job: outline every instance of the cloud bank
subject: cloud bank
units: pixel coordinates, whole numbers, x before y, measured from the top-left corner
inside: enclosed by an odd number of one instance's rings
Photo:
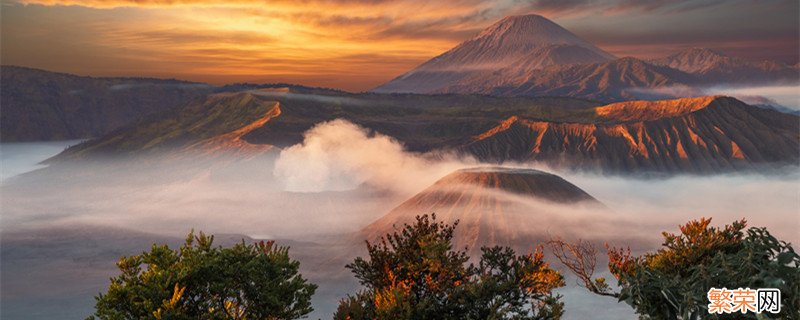
[[[3,205],[3,231],[18,229],[75,224],[105,225],[179,236],[190,228],[216,233],[234,233],[306,240],[320,234],[346,233],[359,230],[442,177],[458,169],[482,165],[470,159],[458,159],[451,155],[410,153],[390,137],[380,135],[343,120],[333,120],[306,131],[303,143],[285,149],[277,158],[258,158],[237,162],[219,158],[154,163],[138,158],[133,164],[120,159],[104,164],[94,163],[87,167],[62,167],[68,175],[3,185],[0,194]],[[678,176],[666,179],[644,179],[555,170],[533,163],[507,165],[537,169],[557,174],[589,193],[608,207],[612,213],[552,209],[553,214],[542,223],[550,234],[585,232],[587,237],[612,239],[615,234],[650,235],[656,244],[660,231],[671,230],[691,219],[710,216],[720,225],[745,217],[755,226],[766,226],[778,236],[794,242],[800,241],[795,232],[800,226],[797,210],[800,206],[800,175],[792,171],[782,175],[736,174],[705,176]]]

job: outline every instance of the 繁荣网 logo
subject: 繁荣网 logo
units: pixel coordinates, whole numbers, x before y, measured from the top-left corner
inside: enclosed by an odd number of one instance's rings
[[[708,313],[713,314],[734,313],[738,312],[745,313],[749,312],[758,313],[779,313],[781,308],[781,303],[780,290],[772,288],[764,288],[755,290],[748,288],[729,289],[725,288],[712,288],[706,293],[710,303],[708,305]]]

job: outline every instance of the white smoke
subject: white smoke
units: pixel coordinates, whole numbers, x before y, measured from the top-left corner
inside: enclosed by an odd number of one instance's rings
[[[408,193],[417,191],[441,177],[474,161],[470,160],[457,160],[445,155],[423,155],[406,152],[401,143],[390,137],[372,132],[345,120],[338,119],[319,124],[306,132],[302,143],[283,150],[275,165],[274,175],[285,187],[286,191],[312,192],[352,190],[366,183],[382,188]]]

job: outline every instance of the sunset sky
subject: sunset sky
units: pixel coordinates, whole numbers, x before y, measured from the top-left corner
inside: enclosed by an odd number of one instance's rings
[[[708,47],[729,54],[755,59],[774,59],[793,64],[798,63],[800,6],[796,0],[774,1],[730,0],[689,1],[497,0],[490,1],[468,0],[438,1],[398,0],[394,1],[372,0],[249,0],[229,1],[207,0],[2,0],[2,64],[27,66],[82,75],[171,77],[217,84],[236,82],[287,82],[357,91],[367,90],[404,72],[473,36],[480,30],[507,15],[537,13],[550,19],[617,56],[658,57],[689,47]]]

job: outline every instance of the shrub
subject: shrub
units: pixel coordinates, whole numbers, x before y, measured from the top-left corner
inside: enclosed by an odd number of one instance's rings
[[[165,245],[153,245],[150,251],[130,257],[122,257],[117,264],[121,274],[113,278],[107,292],[96,297],[96,312],[90,319],[239,319],[295,319],[313,311],[310,300],[317,286],[309,283],[298,273],[299,263],[289,258],[288,248],[275,246],[272,241],[250,244],[240,243],[228,248],[212,246],[213,236],[189,233],[184,245],[178,250],[174,250]]]
[[[350,296],[341,301],[334,319],[553,319],[561,317],[563,305],[551,290],[563,285],[563,278],[544,261],[541,249],[526,255],[516,255],[512,249],[502,247],[482,248],[482,255],[478,264],[466,264],[469,259],[465,251],[456,251],[452,249],[453,232],[457,224],[449,225],[436,221],[435,215],[418,216],[414,225],[406,225],[398,232],[384,236],[376,243],[367,242],[369,259],[357,258],[348,266],[365,288],[354,296]]]
[[[743,313],[709,315],[707,294],[710,288],[776,288],[781,290],[782,313],[777,316],[783,319],[800,319],[800,258],[789,243],[776,239],[764,228],[751,228],[745,231],[746,221],[736,221],[722,228],[710,227],[711,219],[700,219],[686,224],[680,227],[681,234],[663,233],[664,239],[663,248],[640,256],[633,256],[629,249],[612,248],[608,246],[609,269],[617,279],[621,290],[613,293],[603,279],[592,279],[593,269],[585,268],[593,260],[594,248],[588,243],[569,244],[559,240],[551,241],[556,256],[583,281],[584,285],[592,292],[616,297],[632,306],[638,314],[649,319],[762,319],[774,316],[769,314]]]

